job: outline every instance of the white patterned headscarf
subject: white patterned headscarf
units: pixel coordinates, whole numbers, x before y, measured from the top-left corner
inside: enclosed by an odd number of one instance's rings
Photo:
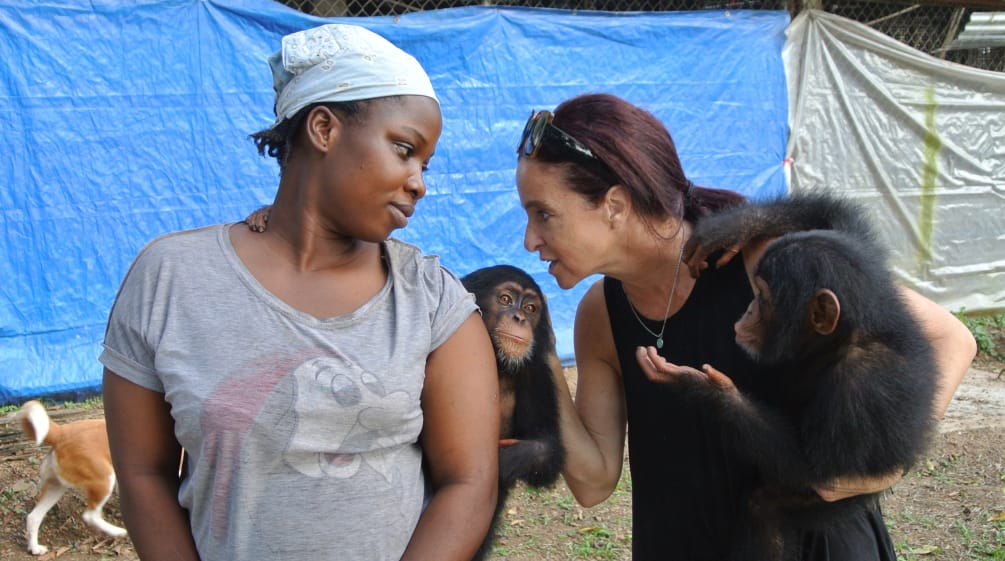
[[[438,101],[428,76],[417,60],[379,35],[359,26],[343,24],[328,24],[283,36],[281,49],[269,58],[276,97],[275,108],[276,124],[295,115],[299,110],[313,103],[360,100],[399,95],[422,95]]]

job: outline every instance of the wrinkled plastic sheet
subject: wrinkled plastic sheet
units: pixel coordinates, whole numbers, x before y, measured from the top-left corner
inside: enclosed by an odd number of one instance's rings
[[[1005,311],[1005,75],[944,61],[913,49],[860,23],[822,12],[805,10],[791,23],[784,55],[789,79],[791,133],[788,150],[792,192],[820,189],[835,190],[863,202],[873,215],[882,239],[892,249],[891,264],[902,281],[951,311]]]
[[[371,28],[415,55],[428,70],[442,103],[444,131],[427,177],[428,190],[408,228],[395,234],[437,255],[459,276],[481,266],[507,262],[528,269],[548,294],[562,358],[572,358],[571,328],[577,303],[589,282],[564,292],[555,285],[542,262],[521,247],[525,218],[514,189],[515,147],[530,109],[550,109],[573,94],[598,91],[614,92],[649,109],[670,126],[689,177],[697,184],[735,189],[753,196],[783,192],[788,100],[781,56],[787,13],[730,11],[620,14],[478,7],[409,14],[395,18],[320,19],[265,1],[31,1],[0,3],[0,111],[8,148],[0,172],[0,403],[18,402],[29,397],[94,392],[100,385],[101,367],[97,361],[107,316],[119,285],[136,252],[149,240],[167,231],[241,219],[273,198],[279,173],[273,161],[259,156],[247,135],[271,125],[273,96],[266,57],[277,49],[282,35],[329,21],[349,21]]]

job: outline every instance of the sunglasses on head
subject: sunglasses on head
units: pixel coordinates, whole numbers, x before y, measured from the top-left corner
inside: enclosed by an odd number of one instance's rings
[[[552,124],[554,116],[550,111],[544,111],[536,112],[532,111],[523,131],[517,150],[518,154],[531,158],[536,157],[542,145],[546,145],[550,149],[581,162],[600,162],[591,150],[571,136]]]

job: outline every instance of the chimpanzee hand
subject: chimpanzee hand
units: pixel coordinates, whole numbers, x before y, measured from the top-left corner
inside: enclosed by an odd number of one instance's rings
[[[722,267],[734,258],[751,239],[750,235],[754,233],[748,228],[738,227],[734,213],[726,212],[718,215],[715,214],[701,218],[695,226],[683,248],[683,259],[687,264],[692,276],[697,279],[702,271],[708,267],[706,260],[711,254],[719,250],[724,251],[715,264],[716,268]]]
[[[776,238],[790,232],[818,229],[847,231],[863,237],[872,237],[871,228],[866,214],[851,202],[823,193],[805,193],[730,208],[701,218],[697,221],[684,249],[683,259],[687,262],[693,277],[697,278],[701,271],[709,266],[704,262],[708,256],[719,250],[724,252],[714,266],[720,267],[729,262],[741,249],[746,252],[753,241]]]
[[[251,213],[245,220],[250,230],[260,233],[266,231],[271,205],[267,205]]]
[[[712,388],[728,392],[734,392],[738,391],[730,378],[710,365],[706,364],[699,370],[690,367],[677,365],[669,362],[659,355],[655,347],[639,347],[636,353],[639,364],[647,378],[651,381],[659,383],[687,383],[705,385]]]

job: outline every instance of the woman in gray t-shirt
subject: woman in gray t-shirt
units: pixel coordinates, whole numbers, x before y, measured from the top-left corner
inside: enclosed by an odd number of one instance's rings
[[[356,26],[333,24],[289,35],[271,60],[277,93],[275,125],[252,136],[260,150],[280,161],[280,184],[264,234],[226,224],[166,235],[144,247],[128,272],[112,309],[102,355],[106,414],[124,521],[142,560],[406,559],[410,558],[469,559],[486,533],[495,503],[499,419],[494,354],[472,298],[435,257],[387,236],[406,225],[425,189],[423,174],[441,132],[442,117],[428,78],[416,60],[373,33]],[[186,459],[182,476],[178,472],[182,448]]]

